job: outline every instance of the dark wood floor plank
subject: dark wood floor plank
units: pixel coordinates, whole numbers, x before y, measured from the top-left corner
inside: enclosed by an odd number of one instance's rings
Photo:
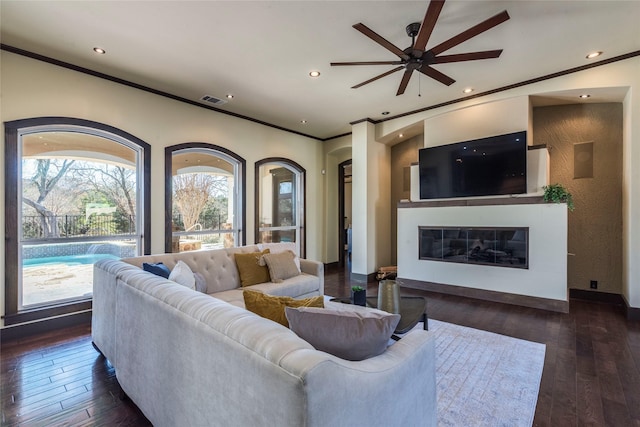
[[[34,389],[52,384],[50,378],[46,377],[38,381],[31,382],[27,384],[25,384],[19,381],[15,382],[14,381],[3,383],[2,394],[2,400],[4,401],[12,396],[13,396],[14,400],[17,396],[21,396],[30,394],[35,393]]]
[[[578,372],[577,377],[577,403],[578,425],[585,425],[596,426],[605,424],[602,406],[602,397],[600,394],[600,388],[597,376],[589,376]]]
[[[550,427],[587,425],[640,426],[640,322],[627,320],[619,306],[572,300],[569,313],[558,313],[403,288],[403,294],[426,296],[428,314],[431,318],[546,344],[544,367],[533,425]],[[51,426],[68,425],[85,426],[150,426],[149,422],[130,400],[119,398],[120,390],[113,367],[91,346],[90,327],[80,326],[3,343],[0,361],[0,377],[2,381],[2,426]],[[325,278],[325,294],[338,297],[348,297],[353,283],[344,271],[327,266]],[[377,295],[378,283],[369,283],[366,288],[369,295]]]
[[[556,371],[555,376],[555,381],[553,385],[553,399],[551,411],[551,425],[562,426],[575,425],[577,417],[577,385],[576,358],[575,353],[570,350],[563,348],[559,348],[556,363],[564,367]]]
[[[22,382],[23,384],[27,384],[45,379],[57,374],[63,374],[64,372],[61,367],[52,366],[50,367],[44,368],[34,371],[23,372],[19,369],[6,375],[1,376],[0,379],[3,383],[7,381],[8,382]]]
[[[604,397],[602,400],[603,408],[603,412],[605,420],[606,425],[615,426],[633,426],[631,419],[629,415],[627,406],[625,404],[614,401]]]
[[[26,411],[22,411],[15,413],[6,412],[6,425],[13,426],[23,425],[30,426],[33,424],[33,420],[54,415],[61,412],[62,408],[59,402],[55,402],[48,405]],[[5,417],[5,413],[3,408],[3,420]]]

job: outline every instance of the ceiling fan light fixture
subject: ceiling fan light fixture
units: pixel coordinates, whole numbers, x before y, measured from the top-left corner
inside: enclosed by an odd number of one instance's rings
[[[603,54],[603,52],[601,51],[596,51],[589,53],[586,55],[586,59],[593,59]]]
[[[95,53],[100,54],[106,54],[106,50],[105,50],[102,48],[98,47],[94,47],[93,50]]]
[[[309,76],[313,78],[316,78],[320,76],[321,74],[320,72],[316,70],[313,70],[309,72]]]
[[[356,89],[399,71],[404,72],[395,96],[404,94],[414,71],[425,75],[447,86],[456,83],[454,79],[434,68],[430,65],[498,58],[502,54],[502,49],[445,55],[441,54],[490,29],[510,19],[509,13],[505,10],[430,48],[427,47],[430,38],[444,5],[445,0],[430,0],[424,18],[421,23],[413,22],[406,27],[406,33],[412,40],[411,46],[403,50],[361,22],[353,25],[352,27],[371,40],[395,55],[397,59],[389,61],[366,61],[330,62],[330,66],[395,65],[397,67],[350,87]]]

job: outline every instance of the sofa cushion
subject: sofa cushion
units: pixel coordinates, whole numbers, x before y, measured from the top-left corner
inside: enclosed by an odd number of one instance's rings
[[[271,282],[278,283],[295,276],[299,275],[300,271],[294,262],[295,254],[291,251],[287,251],[283,252],[271,254],[266,254],[262,257],[269,271]]]
[[[178,261],[168,277],[168,279],[186,287],[190,289],[195,289],[195,277],[192,271],[187,264],[182,261]]]
[[[170,270],[163,262],[153,263],[146,263],[145,261],[142,265],[143,270],[165,278],[168,278],[170,274]]]
[[[320,279],[316,276],[303,273],[279,283],[269,282],[255,285],[250,289],[259,291],[270,295],[279,296],[289,296],[300,297],[307,294],[314,293],[317,295],[321,294],[320,289]]]
[[[347,360],[359,361],[382,354],[387,347],[388,342],[400,319],[400,315],[381,312],[377,310],[357,311],[336,311],[328,309],[319,309],[311,307],[286,307],[285,312],[291,329],[299,336],[317,349]]]
[[[249,290],[244,290],[243,295],[246,309],[262,317],[272,320],[281,324],[286,327],[290,327],[285,314],[285,307],[324,307],[324,297],[320,296],[303,299],[296,299],[286,296],[271,296],[260,292]]]
[[[263,252],[240,253],[235,253],[234,256],[235,261],[240,277],[241,284],[243,287],[271,281],[268,267],[263,262],[261,265],[261,259],[265,254],[269,254],[269,249],[265,249]]]

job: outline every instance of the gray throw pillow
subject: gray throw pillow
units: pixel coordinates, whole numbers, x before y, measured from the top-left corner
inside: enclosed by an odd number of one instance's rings
[[[203,275],[199,273],[194,273],[195,285],[195,290],[202,293],[207,293],[207,283]]]
[[[385,313],[378,310],[356,311],[338,311],[320,308],[306,307],[295,308],[287,307],[285,313],[291,330],[318,350],[329,353],[346,360],[359,361],[382,354],[386,350],[389,340],[395,329],[400,319],[400,315],[396,314]]]
[[[301,273],[300,272],[295,264],[294,260],[296,256],[292,251],[289,250],[277,253],[267,253],[262,256],[262,262],[266,263],[268,268],[271,282],[275,283],[279,283],[289,278],[297,276]]]

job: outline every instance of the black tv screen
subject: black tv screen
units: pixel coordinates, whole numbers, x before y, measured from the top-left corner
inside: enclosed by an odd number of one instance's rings
[[[427,199],[517,194],[527,193],[526,155],[527,151],[526,131],[513,133],[451,144],[419,149],[420,199]]]

